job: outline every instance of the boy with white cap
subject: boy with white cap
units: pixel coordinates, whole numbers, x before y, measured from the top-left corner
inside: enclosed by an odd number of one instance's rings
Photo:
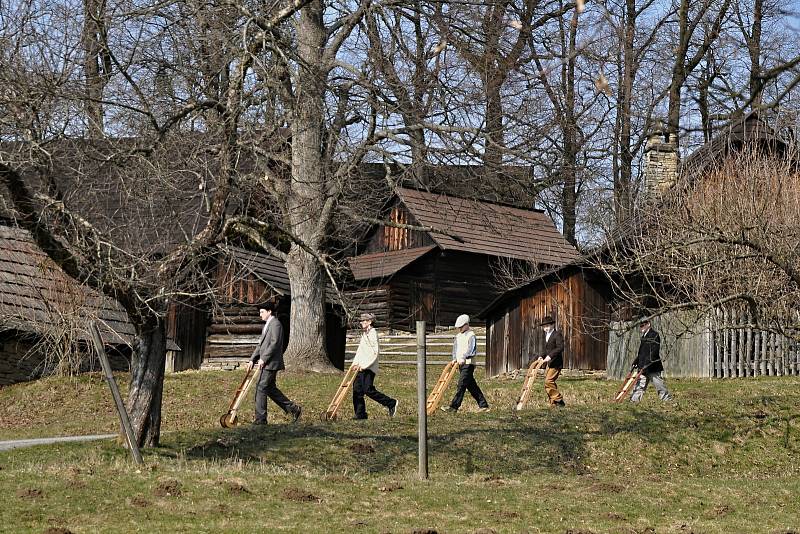
[[[444,411],[456,412],[460,407],[467,389],[479,405],[479,412],[489,411],[489,406],[474,377],[475,364],[474,359],[477,353],[477,343],[475,333],[469,328],[469,315],[463,314],[458,317],[454,327],[459,329],[459,333],[455,336],[452,351],[452,359],[458,362],[460,369],[459,379],[456,392],[449,406],[440,408]]]
[[[363,331],[360,340],[352,365],[358,370],[353,386],[354,419],[367,419],[365,395],[387,408],[390,417],[395,417],[399,403],[397,399],[393,399],[377,390],[374,386],[375,375],[378,371],[379,346],[377,332],[373,326],[375,316],[370,313],[363,313],[360,317],[360,323]]]

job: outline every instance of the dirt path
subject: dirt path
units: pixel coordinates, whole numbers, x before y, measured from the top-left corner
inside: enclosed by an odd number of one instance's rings
[[[0,441],[0,451],[4,451],[18,448],[68,442],[77,442],[115,438],[118,434],[105,434],[101,435],[94,435],[76,436],[58,437]]]

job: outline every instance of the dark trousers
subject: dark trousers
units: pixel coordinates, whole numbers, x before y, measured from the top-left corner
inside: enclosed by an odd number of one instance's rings
[[[267,398],[271,399],[286,413],[295,411],[295,404],[284,395],[276,385],[277,370],[272,370],[262,369],[256,388],[255,401],[255,422],[260,423],[266,423],[267,419]]]
[[[481,408],[488,408],[488,403],[485,398],[474,377],[475,364],[469,365],[462,365],[460,369],[459,379],[456,392],[450,405],[454,409],[458,409],[462,404],[465,392],[467,389]]]
[[[387,408],[392,407],[396,401],[390,397],[377,390],[374,386],[375,373],[370,370],[363,370],[358,372],[353,384],[353,405],[356,418],[363,419],[367,418],[365,395],[375,401]]]

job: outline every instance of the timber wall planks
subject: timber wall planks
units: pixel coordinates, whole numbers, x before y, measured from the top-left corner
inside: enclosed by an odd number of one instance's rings
[[[553,315],[565,339],[564,366],[571,369],[603,369],[606,363],[608,306],[602,295],[591,287],[580,272],[545,287],[533,288],[512,300],[508,305],[489,316],[487,322],[490,340],[487,355],[487,371],[491,376],[526,366],[531,359],[542,353],[545,340],[543,330],[538,326],[545,315]]]

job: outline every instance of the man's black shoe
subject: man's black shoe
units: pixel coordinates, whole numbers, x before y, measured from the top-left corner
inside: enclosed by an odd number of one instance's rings
[[[392,407],[388,408],[389,417],[394,418],[397,412],[397,409],[399,405],[399,400],[395,399],[393,404]]]
[[[556,401],[554,404],[559,407],[565,407],[565,402],[562,400],[558,400],[560,401]]]
[[[267,422],[265,421],[253,421],[252,424],[252,426],[256,426],[267,425]]]
[[[294,410],[292,413],[293,418],[292,423],[296,423],[300,418],[302,413],[302,408],[300,405],[296,405]]]
[[[366,417],[362,417],[354,416],[353,415],[352,420],[365,420],[368,418]]]

